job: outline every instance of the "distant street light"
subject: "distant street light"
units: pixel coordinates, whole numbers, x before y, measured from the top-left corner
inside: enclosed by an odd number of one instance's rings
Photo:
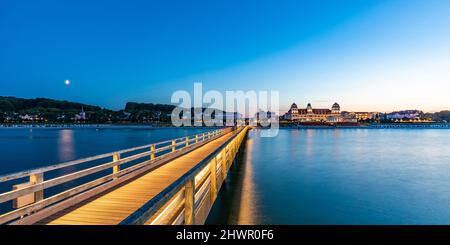
[[[65,85],[70,85],[70,80],[65,80]]]

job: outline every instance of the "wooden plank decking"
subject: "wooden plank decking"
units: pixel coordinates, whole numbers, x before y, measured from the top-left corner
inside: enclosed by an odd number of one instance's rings
[[[233,136],[233,131],[202,146],[201,147],[175,159],[168,163],[144,175],[99,196],[90,199],[64,210],[54,214],[38,222],[37,224],[72,225],[116,225],[127,217],[149,200],[158,194],[204,159]]]

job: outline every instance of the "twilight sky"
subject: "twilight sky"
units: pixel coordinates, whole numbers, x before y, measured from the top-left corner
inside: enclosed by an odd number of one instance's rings
[[[169,103],[172,92],[180,89],[192,91],[194,82],[202,82],[205,90],[279,90],[281,98],[281,110],[287,110],[293,101],[303,108],[309,101],[316,107],[330,107],[333,102],[339,102],[343,110],[367,110],[386,111],[417,108],[427,111],[450,109],[450,0],[390,0],[316,1],[286,0],[282,1],[256,0],[217,0],[79,1],[33,1],[1,0],[0,5],[0,95],[31,98],[44,97],[89,103],[115,109],[123,108],[125,101]],[[67,78],[72,82],[68,87],[64,82]]]

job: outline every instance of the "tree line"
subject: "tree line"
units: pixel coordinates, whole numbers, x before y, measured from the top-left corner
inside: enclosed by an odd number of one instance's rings
[[[171,120],[169,115],[174,107],[173,105],[127,102],[124,109],[116,111],[92,105],[67,101],[44,98],[27,99],[23,98],[0,96],[0,123],[10,122],[13,123],[30,121],[39,122],[45,122],[66,123],[75,121],[82,122],[98,123],[113,122],[143,122],[166,121]]]

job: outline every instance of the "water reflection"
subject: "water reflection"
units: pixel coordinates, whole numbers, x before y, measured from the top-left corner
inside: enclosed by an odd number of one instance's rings
[[[211,209],[209,224],[391,224],[450,224],[450,211],[447,206],[450,201],[450,152],[448,148],[450,141],[450,130],[402,130],[328,129],[308,130],[282,129],[276,138],[263,138],[254,130],[250,131],[247,142],[241,149],[241,156],[233,167],[224,190],[218,196],[220,204]]]
[[[223,184],[219,194],[206,221],[206,224],[238,224],[242,225],[249,224],[260,224],[260,205],[257,188],[255,182],[253,155],[254,143],[253,137],[259,137],[259,132],[252,130],[244,141],[234,163],[228,173],[226,181]]]
[[[59,162],[63,162],[71,160],[73,160],[75,157],[74,135],[74,131],[70,129],[66,129],[68,130],[60,130],[59,132],[58,145],[58,152]]]
[[[243,178],[242,189],[239,208],[239,213],[238,217],[237,224],[244,225],[250,225],[257,224],[255,214],[255,208],[257,207],[256,202],[257,204],[255,193],[256,190],[254,180],[252,154],[253,156],[253,142],[251,138],[246,141],[246,153],[244,157],[244,162],[245,162]]]
[[[342,133],[341,133],[342,131],[338,129],[334,130],[333,129],[332,140],[333,140],[332,151],[333,157],[336,157],[340,155],[340,149],[341,145],[340,138]]]
[[[314,148],[314,138],[315,130],[311,129],[307,129],[306,132],[306,152],[306,156],[309,158],[313,156]],[[299,139],[297,138],[296,138],[297,140]]]

